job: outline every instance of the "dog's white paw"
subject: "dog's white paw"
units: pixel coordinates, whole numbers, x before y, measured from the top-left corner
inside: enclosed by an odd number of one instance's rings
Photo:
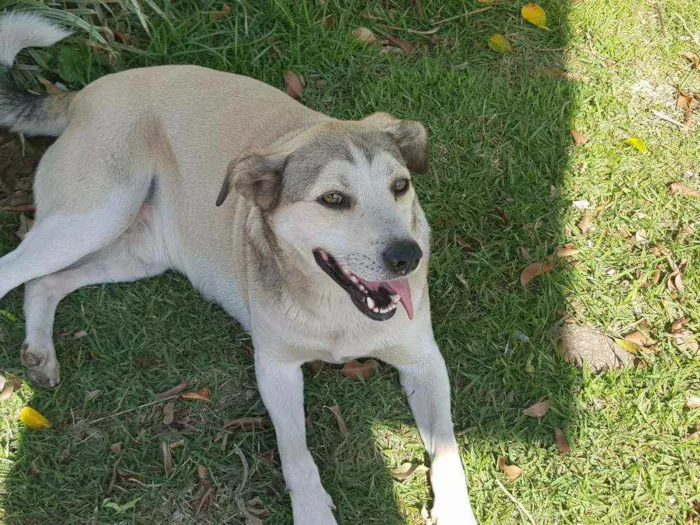
[[[302,496],[296,497],[292,493],[292,504],[294,520],[294,525],[337,525],[337,522],[333,514],[332,510],[334,506],[332,499],[322,486],[313,491],[308,491]]]
[[[21,349],[20,360],[27,370],[27,374],[31,382],[38,387],[51,389],[57,387],[60,383],[60,368],[54,352],[50,349],[30,347],[26,342]]]

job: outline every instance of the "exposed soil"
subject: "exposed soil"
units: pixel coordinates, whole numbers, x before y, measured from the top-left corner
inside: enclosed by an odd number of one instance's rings
[[[54,140],[50,138],[25,138],[23,142],[20,136],[0,133],[0,209],[19,212],[28,211],[33,211],[32,187],[35,170],[40,158]]]

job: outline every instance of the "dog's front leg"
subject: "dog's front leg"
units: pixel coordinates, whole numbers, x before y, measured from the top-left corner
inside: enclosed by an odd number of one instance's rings
[[[300,365],[280,362],[256,347],[255,356],[255,369],[260,393],[274,425],[284,478],[291,497],[295,525],[337,525],[332,512],[333,501],[322,486],[318,470],[307,447],[303,397],[303,377]]]
[[[430,477],[434,495],[434,505],[431,515],[434,523],[438,525],[475,525],[476,521],[470,504],[466,480],[455,437],[452,423],[449,380],[444,360],[435,342],[431,340],[426,347],[416,348],[411,354],[419,358],[409,363],[397,365],[400,375],[400,380],[415,418],[421,436],[431,459]]]

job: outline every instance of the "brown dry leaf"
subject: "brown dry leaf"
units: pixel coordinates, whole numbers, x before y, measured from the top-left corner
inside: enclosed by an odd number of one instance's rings
[[[21,213],[19,218],[20,222],[16,235],[20,240],[24,240],[27,235],[31,229],[34,223],[34,220],[30,219],[23,213]]]
[[[550,264],[546,263],[539,262],[535,262],[530,264],[524,268],[521,274],[520,281],[522,287],[525,288],[530,281],[535,278],[545,273],[549,272],[552,268]]]
[[[226,429],[233,427],[238,428],[244,430],[259,429],[267,426],[267,422],[266,418],[262,417],[243,417],[230,420],[225,423],[223,428]]]
[[[411,477],[414,473],[424,471],[422,472],[429,470],[425,465],[415,464],[409,462],[405,462],[395,469],[392,469],[391,472],[392,476],[399,481],[404,481]]]
[[[584,213],[582,219],[578,222],[577,226],[581,232],[584,235],[592,229],[592,216],[588,213]]]
[[[687,114],[693,111],[693,106],[697,104],[692,94],[687,92],[682,91],[679,89],[676,103],[676,107],[681,110]]]
[[[190,392],[181,394],[180,397],[181,399],[190,400],[198,400],[202,401],[211,402],[209,392],[209,388],[205,387],[195,392]]]
[[[679,350],[687,352],[693,355],[698,355],[699,344],[692,333],[688,330],[683,330],[673,335],[673,341],[675,345]]]
[[[552,260],[556,258],[563,258],[570,257],[577,254],[580,251],[572,246],[563,246],[558,248],[549,256],[548,255],[548,259]]]
[[[672,183],[669,187],[669,190],[672,195],[684,194],[692,197],[699,198],[700,196],[700,191],[694,190],[689,187],[685,184],[681,182]]]
[[[579,146],[585,143],[589,140],[589,138],[581,133],[577,130],[575,129],[571,129],[571,133],[574,141],[575,146]]]
[[[303,88],[302,84],[301,77],[291,71],[284,72],[285,90],[288,95],[297,100],[301,100],[303,92]]]
[[[373,45],[378,43],[378,40],[376,36],[372,31],[367,28],[363,27],[359,27],[352,31],[352,35],[359,41],[364,43]]]
[[[629,341],[641,346],[646,346],[649,342],[648,338],[644,334],[637,330],[624,336],[625,340]]]
[[[682,277],[679,270],[677,269],[670,274],[667,283],[667,288],[670,293],[676,292],[683,292],[684,288]]]
[[[379,364],[375,359],[369,359],[363,362],[355,360],[346,363],[342,368],[343,375],[358,382],[360,379],[365,380],[378,368]]]
[[[201,487],[205,489],[205,490],[211,487],[211,485],[207,478],[207,468],[200,464],[198,467],[198,479]]]
[[[386,40],[392,45],[400,49],[406,54],[410,54],[413,49],[413,44],[398,38],[391,35],[387,35]]]
[[[100,395],[101,391],[102,390],[92,390],[94,391],[90,391],[86,392],[85,399],[87,401],[92,400],[96,398]]]
[[[561,454],[567,454],[570,450],[570,446],[563,431],[556,426],[554,430],[555,440],[558,449]]]
[[[551,78],[559,78],[568,80],[572,80],[586,82],[588,81],[588,78],[576,73],[572,73],[556,69],[544,68],[539,68],[535,71],[538,75]]]
[[[38,80],[45,88],[47,94],[53,95],[60,94],[64,93],[53,83],[46,79],[39,77]]]
[[[171,450],[173,450],[182,446],[184,446],[185,442],[181,440],[177,441],[169,443],[169,446]]]
[[[527,259],[528,257],[528,250],[524,247],[520,246],[518,250],[519,253],[522,258]]]
[[[168,390],[161,393],[157,394],[157,397],[162,400],[175,396],[187,388],[188,384],[187,382],[184,382]]]
[[[164,469],[167,476],[173,472],[173,465],[171,452],[170,448],[164,440],[161,444],[163,459]]]
[[[689,323],[689,319],[685,318],[675,321],[671,326],[671,332],[675,334],[681,332],[684,328],[685,324]]]
[[[175,405],[174,401],[168,401],[163,407],[163,417],[162,421],[163,425],[169,426],[173,422],[174,416],[174,405]]]
[[[333,413],[335,417],[341,434],[344,439],[348,436],[348,431],[340,408],[337,404],[332,407],[324,407],[329,409]]]
[[[501,208],[496,207],[495,210],[505,225],[508,225],[510,221],[508,216],[505,211]]]
[[[659,283],[661,278],[661,268],[657,266],[657,267],[652,274],[652,281],[655,285]]]
[[[256,496],[245,503],[247,510],[252,514],[256,516],[263,516],[267,514],[268,510],[264,508],[264,504],[261,498]]]
[[[687,52],[680,55],[690,62],[691,68],[694,69],[700,69],[700,59],[695,53],[689,52]]]
[[[113,443],[110,447],[110,450],[115,453],[120,454],[122,451],[122,443],[120,442],[115,442],[117,443]]]
[[[514,481],[523,474],[524,470],[516,465],[506,465],[506,460],[504,456],[499,456],[498,461],[498,467],[505,475],[510,482]]]
[[[549,410],[551,406],[551,402],[547,399],[546,400],[536,403],[527,408],[523,410],[523,414],[529,417],[540,418],[544,417]]]
[[[700,408],[700,395],[688,394],[686,396],[685,408],[693,409]]]
[[[87,336],[88,334],[87,332],[83,330],[78,330],[80,331],[76,331],[73,335],[74,339],[79,339]]]
[[[230,6],[224,3],[222,7],[221,11],[216,11],[211,13],[210,18],[211,21],[216,21],[224,18],[231,10]]]
[[[467,252],[471,252],[475,249],[474,248],[473,244],[468,241],[464,236],[460,234],[456,234],[455,237],[455,241],[457,245],[465,251]]]

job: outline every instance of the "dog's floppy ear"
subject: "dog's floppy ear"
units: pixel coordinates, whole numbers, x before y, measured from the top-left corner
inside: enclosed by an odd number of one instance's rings
[[[269,210],[275,207],[278,201],[281,188],[282,175],[286,165],[289,154],[280,152],[244,152],[242,155],[230,162],[225,179],[216,202],[216,206],[220,206],[224,202],[232,188],[246,198],[252,201],[263,210]]]
[[[374,113],[361,121],[388,134],[397,145],[404,159],[409,170],[422,174],[428,172],[428,154],[429,148],[428,133],[425,127],[419,121],[404,120],[398,119],[386,113]]]

